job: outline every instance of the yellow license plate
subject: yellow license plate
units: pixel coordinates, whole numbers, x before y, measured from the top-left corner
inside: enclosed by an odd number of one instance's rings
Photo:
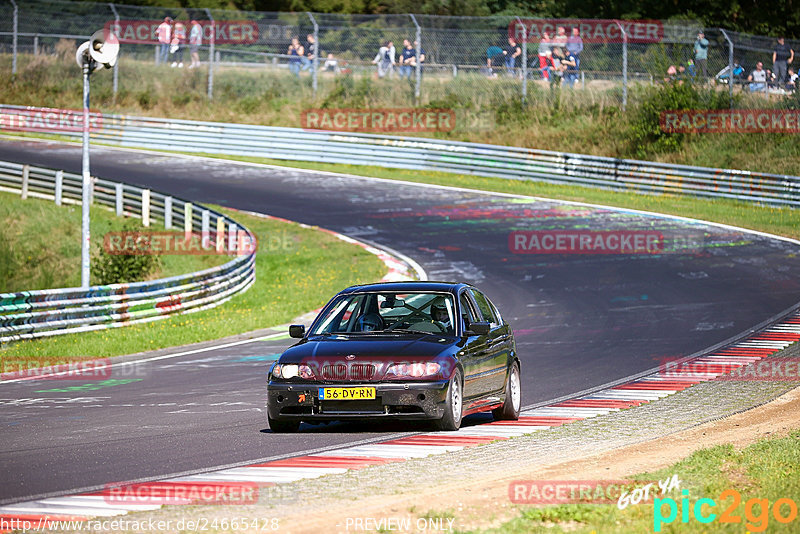
[[[340,388],[319,388],[319,396],[320,400],[367,400],[376,398],[376,391],[374,387],[352,387]]]

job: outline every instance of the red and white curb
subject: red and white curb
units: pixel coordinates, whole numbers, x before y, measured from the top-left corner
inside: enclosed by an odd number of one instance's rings
[[[800,340],[800,312],[743,340],[716,350],[690,361],[702,369],[702,373],[673,377],[659,372],[583,396],[524,411],[518,421],[498,421],[462,428],[455,432],[422,434],[295,457],[154,482],[136,483],[135,487],[147,490],[147,503],[116,502],[108,498],[111,490],[31,501],[0,507],[0,520],[25,519],[35,522],[41,518],[83,520],[100,516],[113,516],[132,512],[158,509],[165,504],[175,504],[175,493],[190,494],[193,488],[242,484],[256,484],[260,487],[267,487],[371,466],[446,453],[551,428],[633,407],[668,396],[702,382],[714,379],[769,356]],[[172,490],[161,502],[156,496],[166,485]]]

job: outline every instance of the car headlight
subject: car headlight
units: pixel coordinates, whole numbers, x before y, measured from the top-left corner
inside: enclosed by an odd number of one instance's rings
[[[441,364],[434,362],[418,362],[414,363],[403,363],[393,364],[386,370],[386,377],[389,378],[395,377],[400,378],[418,378],[432,376],[438,374],[441,369]]]
[[[314,374],[309,366],[304,364],[299,365],[297,364],[277,364],[273,367],[272,374],[273,378],[289,379],[297,377],[310,380],[314,378]]]

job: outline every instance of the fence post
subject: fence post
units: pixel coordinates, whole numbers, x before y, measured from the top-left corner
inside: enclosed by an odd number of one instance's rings
[[[216,224],[216,238],[215,247],[217,252],[220,253],[224,250],[225,238],[224,233],[225,225],[225,221],[223,216],[218,216]]]
[[[39,35],[38,33],[34,35],[33,45],[34,47],[34,55],[37,56],[39,55]]]
[[[205,11],[211,23],[211,36],[209,44],[209,59],[208,84],[207,95],[210,100],[213,99],[213,68],[215,49],[215,39],[216,31],[215,22],[212,16],[209,8],[205,8]]]
[[[236,246],[238,232],[236,223],[231,222],[229,223],[228,238],[228,252],[234,251]]]
[[[527,34],[526,27],[518,15],[516,19],[522,30],[522,101],[522,105],[526,106],[527,90],[527,67],[528,63],[527,58]],[[515,30],[515,39],[518,33]]]
[[[12,40],[12,75],[15,75],[17,72],[17,58],[18,36],[18,6],[15,0],[10,0],[13,6],[13,16],[12,29],[13,33]]]
[[[734,60],[734,46],[733,42],[729,37],[726,31],[720,28],[721,32],[728,43],[729,47],[728,63],[729,65],[729,104],[731,110],[734,106],[733,94],[734,78],[733,80]]]
[[[114,64],[113,69],[113,95],[116,96],[118,91],[118,71],[119,57]],[[114,16],[115,20],[115,25],[114,30],[115,36],[119,31],[119,16],[117,11],[113,3],[109,3],[109,6]]]
[[[151,193],[149,189],[143,189],[141,194],[142,220],[142,224],[145,228],[150,226],[150,193]]]
[[[172,211],[173,199],[170,195],[164,198],[164,225],[165,229],[172,229]]]
[[[27,199],[28,195],[30,165],[23,165],[22,172],[21,198],[22,199]]]
[[[208,210],[203,210],[201,216],[201,247],[206,250],[209,246],[210,236],[209,237],[210,218],[210,214]]]
[[[184,228],[185,238],[189,239],[193,230],[193,225],[192,204],[188,202],[184,202]]]
[[[63,170],[57,170],[55,176],[55,181],[56,179],[54,196],[55,204],[58,206],[62,205],[63,187]]]
[[[409,14],[410,17],[416,29],[416,34],[415,73],[415,104],[419,106],[421,79],[421,64],[420,60],[421,50],[421,28],[413,14]]]
[[[319,42],[319,27],[317,22],[311,12],[306,12],[312,23],[314,30],[314,40],[315,50],[312,71],[312,89],[313,97],[316,98],[318,86],[318,61],[320,49]]]
[[[623,37],[623,63],[622,67],[623,73],[623,85],[622,106],[624,112],[627,107],[627,91],[628,87],[627,78],[627,65],[628,61],[627,54],[628,37],[627,33],[618,20],[614,20],[614,22],[619,28]]]
[[[122,183],[117,183],[115,186],[115,211],[117,216],[120,217],[123,215],[124,209],[124,187]]]

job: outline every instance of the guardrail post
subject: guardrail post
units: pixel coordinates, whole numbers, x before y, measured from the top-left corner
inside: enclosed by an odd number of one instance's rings
[[[422,45],[421,40],[421,28],[413,14],[408,14],[416,28],[416,42],[415,65],[415,104],[419,105],[421,81],[421,65],[420,58]]]
[[[113,95],[116,97],[118,90],[118,73],[119,57],[117,57],[117,61],[114,63],[113,70]],[[115,20],[115,28],[114,32],[115,34],[119,32],[119,21],[120,19],[117,11],[113,3],[109,3],[109,6],[114,16]]]
[[[141,194],[142,216],[142,222],[143,226],[148,227],[150,226],[150,195],[151,191],[148,189],[143,189]]]
[[[627,73],[627,66],[628,62],[627,51],[628,37],[627,33],[619,21],[615,20],[615,24],[619,27],[623,37],[623,47],[622,52],[623,56],[622,60],[623,62],[622,69],[623,79],[622,106],[623,112],[627,107],[627,90],[628,86]]]
[[[184,226],[185,238],[189,239],[193,230],[192,207],[191,203],[186,202],[184,205]]]
[[[225,221],[223,216],[217,217],[216,230],[216,241],[215,246],[218,253],[220,253],[224,250],[225,238],[224,234],[225,226]]]
[[[154,56],[155,60],[155,64],[158,65],[159,63],[160,58],[159,49],[159,45],[155,45],[154,52],[155,52]]]
[[[319,27],[317,22],[311,12],[306,12],[312,23],[314,30],[314,40],[315,50],[312,70],[312,93],[314,98],[316,98],[318,86],[318,58],[320,49],[319,44]]]
[[[733,91],[734,81],[733,77],[734,63],[734,43],[729,37],[726,31],[720,28],[721,32],[728,43],[729,47],[728,63],[729,67],[729,79],[728,77],[729,85],[729,104],[731,110],[734,106]]]
[[[124,212],[124,187],[122,183],[117,183],[115,186],[115,212],[117,216],[121,217]]]
[[[13,33],[12,40],[12,75],[15,75],[17,72],[17,59],[18,37],[18,6],[15,0],[9,0],[13,6],[13,12],[12,29]]]
[[[39,35],[38,33],[34,35],[33,43],[34,51],[34,55],[37,56],[39,55]]]
[[[27,199],[28,195],[29,181],[29,177],[30,165],[23,165],[22,171],[22,175],[21,198],[23,199]]]
[[[211,37],[209,43],[209,60],[208,80],[207,95],[209,99],[213,99],[213,75],[215,51],[215,43],[216,27],[214,19],[212,16],[209,8],[205,8],[205,11],[211,23]]]
[[[173,199],[170,195],[164,198],[164,225],[165,229],[172,229],[172,213]]]
[[[228,253],[236,251],[237,236],[238,230],[236,224],[232,222],[229,222],[228,235]]]
[[[57,170],[55,176],[56,183],[55,181],[54,201],[57,206],[62,206],[63,188],[63,170]]]
[[[209,237],[210,221],[210,215],[208,210],[203,210],[201,218],[201,247],[205,249],[209,247],[210,235]]]

